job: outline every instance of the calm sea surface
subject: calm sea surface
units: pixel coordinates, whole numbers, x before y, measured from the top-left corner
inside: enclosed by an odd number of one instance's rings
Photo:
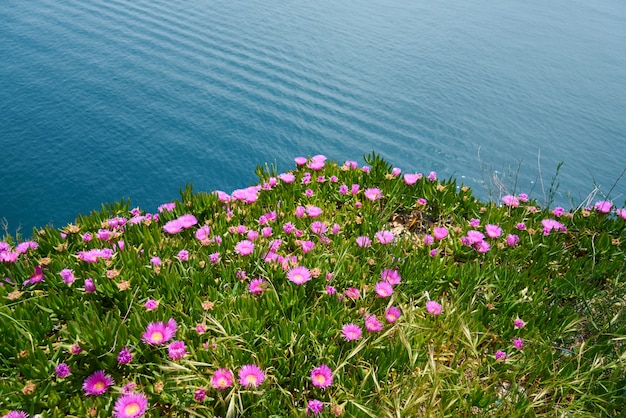
[[[253,184],[255,165],[275,162],[280,172],[293,168],[293,156],[322,153],[335,160],[356,159],[374,150],[407,173],[437,171],[442,178],[454,176],[486,197],[484,185],[493,171],[512,187],[508,174],[519,170],[516,192],[527,192],[543,201],[540,172],[546,189],[561,160],[559,204],[569,207],[568,192],[577,204],[598,184],[606,194],[626,167],[626,3],[622,0],[531,0],[517,1],[345,0],[287,1],[265,0],[1,0],[0,5],[0,218],[5,218],[12,233],[20,226],[27,237],[33,227],[51,223],[58,228],[105,203],[128,197],[133,205],[152,212],[159,204],[176,199],[185,183],[193,183],[195,190],[231,190]],[[626,177],[611,190],[610,197],[621,207],[626,199]]]

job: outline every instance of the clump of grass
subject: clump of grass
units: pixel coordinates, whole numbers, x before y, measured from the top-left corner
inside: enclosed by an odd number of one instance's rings
[[[423,416],[617,416],[626,404],[625,299],[626,211],[604,201],[570,211],[542,208],[524,194],[504,196],[500,203],[478,201],[468,188],[430,174],[402,173],[374,154],[366,157],[366,167],[349,160],[340,166],[322,156],[296,159],[296,169],[278,175],[273,167],[258,168],[259,185],[233,192],[195,193],[188,186],[177,201],[162,205],[155,214],[131,207],[127,201],[108,205],[59,230],[49,227],[35,231],[33,239],[21,242],[7,236],[0,244],[0,330],[0,413],[10,416],[150,416],[284,417],[309,415],[390,417]]]

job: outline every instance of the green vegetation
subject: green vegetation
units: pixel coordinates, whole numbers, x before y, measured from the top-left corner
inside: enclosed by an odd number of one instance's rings
[[[8,235],[0,245],[0,305],[0,415],[55,417],[160,417],[165,416],[238,417],[345,416],[349,417],[492,416],[617,416],[626,405],[626,264],[626,212],[605,201],[577,211],[542,208],[524,195],[503,197],[500,202],[481,202],[453,180],[440,181],[431,175],[401,174],[376,155],[366,157],[367,169],[350,162],[340,166],[320,156],[299,160],[294,171],[278,174],[272,167],[258,168],[259,185],[228,194],[181,191],[181,199],[151,215],[124,202],[111,204],[59,230],[49,227],[36,231],[32,241],[16,242]]]

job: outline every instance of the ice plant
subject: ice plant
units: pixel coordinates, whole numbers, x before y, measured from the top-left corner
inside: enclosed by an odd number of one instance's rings
[[[383,325],[374,314],[371,315],[367,315],[365,318],[365,327],[367,331],[371,333],[380,331],[383,329]]]
[[[342,334],[346,341],[352,341],[357,340],[361,337],[362,331],[360,327],[358,325],[350,323],[351,324],[347,324],[342,327]]]
[[[307,401],[307,411],[311,413],[316,416],[317,416],[322,412],[324,407],[323,403],[320,400],[314,399]]]
[[[437,302],[432,300],[430,300],[426,302],[426,309],[428,313],[434,316],[436,316],[440,314],[442,310],[442,306]]]
[[[389,282],[385,281],[381,281],[381,282],[376,283],[375,288],[376,293],[378,297],[383,298],[390,297],[393,292],[393,288],[391,284]]]
[[[239,372],[239,383],[243,386],[255,388],[261,385],[265,379],[265,373],[257,365],[253,364],[243,365]]]
[[[244,256],[248,255],[252,253],[254,249],[254,243],[248,240],[242,240],[235,245],[235,253]]]
[[[525,321],[519,318],[516,318],[514,321],[514,326],[516,329],[520,329],[525,327]]]
[[[364,191],[364,196],[371,201],[374,201],[382,198],[382,193],[380,189],[378,188],[369,188]]]
[[[332,385],[333,379],[332,371],[329,366],[325,365],[326,364],[321,364],[313,369],[311,373],[311,379],[314,386],[322,388],[325,388]]]
[[[173,360],[178,360],[184,357],[187,353],[184,341],[180,340],[176,340],[169,344],[168,349],[168,356]]]
[[[116,402],[114,407],[113,416],[116,418],[138,418],[144,415],[148,406],[148,401],[146,397],[143,393],[131,393],[120,396]]]
[[[514,339],[513,340],[513,344],[515,348],[519,350],[523,349],[524,344],[524,340],[520,338],[516,338]]]
[[[2,418],[28,418],[28,414],[26,412],[19,410],[14,410],[12,411],[11,411],[7,414],[2,416]]]
[[[118,354],[117,360],[119,365],[127,364],[131,362],[133,357],[128,347],[123,347]]]
[[[311,276],[309,269],[305,267],[301,266],[296,267],[292,268],[287,272],[287,278],[294,283],[299,285],[304,283],[310,280]]]
[[[83,383],[83,391],[88,395],[100,395],[106,392],[107,388],[113,384],[114,382],[110,375],[106,375],[104,370],[100,370],[95,372],[85,379]]]
[[[159,301],[157,300],[149,299],[145,302],[144,306],[146,310],[151,311],[152,311],[158,308],[159,304]]]
[[[211,379],[211,383],[214,389],[222,390],[232,386],[234,379],[234,375],[229,369],[225,368],[221,368],[216,370],[213,375]]]
[[[62,379],[63,378],[67,377],[70,373],[70,368],[67,364],[63,363],[61,363],[56,366],[55,371],[56,376]]]
[[[143,341],[147,344],[156,345],[163,344],[170,340],[175,334],[177,329],[177,325],[174,319],[170,319],[166,325],[162,322],[157,322],[149,323],[143,336]]]
[[[265,288],[265,281],[261,278],[256,278],[258,279],[253,279],[250,283],[248,287],[249,292],[253,294],[258,294],[262,293]]]
[[[386,310],[385,314],[385,318],[389,323],[393,323],[399,318],[401,314],[401,310],[397,307],[391,306]]]

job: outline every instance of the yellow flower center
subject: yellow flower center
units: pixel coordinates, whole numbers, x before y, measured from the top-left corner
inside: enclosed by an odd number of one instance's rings
[[[104,388],[105,388],[105,383],[101,381],[98,381],[98,382],[94,384],[94,389],[100,390]]]
[[[300,274],[296,274],[294,277],[294,281],[297,282],[301,281],[303,280],[303,276]]]
[[[321,374],[317,374],[314,379],[315,379],[316,382],[320,384],[324,384],[326,381],[326,380],[325,376]]]
[[[223,377],[218,379],[218,386],[221,387],[227,387],[228,383],[228,381],[224,378]]]
[[[151,337],[151,341],[155,343],[160,343],[163,339],[163,335],[161,332],[157,331],[156,331],[152,333]]]
[[[140,407],[137,402],[127,405],[124,409],[124,413],[127,415],[133,415],[138,413],[140,409]]]
[[[246,383],[249,384],[256,385],[258,380],[256,376],[254,375],[247,375],[245,379]]]

